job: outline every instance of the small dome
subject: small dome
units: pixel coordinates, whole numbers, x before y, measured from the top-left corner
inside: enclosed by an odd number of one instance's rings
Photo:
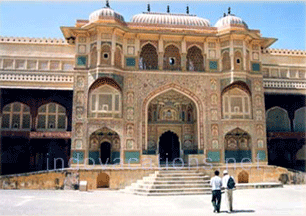
[[[102,19],[114,19],[118,20],[122,22],[124,22],[124,20],[123,16],[116,12],[112,9],[109,7],[105,7],[103,8],[98,10],[91,13],[89,17],[89,21],[92,22]]]
[[[235,16],[236,15],[231,14],[227,14],[226,16],[219,19],[215,25],[215,27],[219,28],[234,27],[239,27],[248,28],[247,24],[240,18]]]
[[[134,15],[131,21],[132,23],[147,24],[152,24],[173,25],[180,25],[191,26],[206,27],[210,27],[210,22],[206,19],[195,16],[196,15],[179,14],[161,13],[145,12],[145,13]]]

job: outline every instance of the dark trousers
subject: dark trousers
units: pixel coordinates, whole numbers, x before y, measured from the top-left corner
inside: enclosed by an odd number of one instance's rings
[[[218,212],[220,211],[221,201],[221,190],[213,190],[212,193],[212,203],[214,207],[214,210]]]

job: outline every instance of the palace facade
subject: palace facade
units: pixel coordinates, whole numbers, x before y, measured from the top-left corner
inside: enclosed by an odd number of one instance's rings
[[[190,14],[188,8],[186,14],[158,13],[148,11],[134,16],[130,22],[126,22],[122,15],[107,6],[91,13],[88,20],[77,20],[74,27],[61,27],[65,40],[34,38],[0,37],[0,71],[1,175],[73,166],[78,163],[91,165],[100,163],[141,165],[150,161],[155,165],[168,161],[208,163],[220,164],[237,162],[279,166],[301,170],[305,170],[305,127],[306,51],[268,49],[278,39],[261,36],[260,30],[253,30],[240,18],[229,11],[213,26],[209,20]]]

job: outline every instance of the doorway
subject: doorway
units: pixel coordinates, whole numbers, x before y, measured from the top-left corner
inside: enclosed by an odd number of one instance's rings
[[[111,144],[108,142],[105,142],[101,143],[100,151],[100,155],[101,161],[103,164],[110,164],[111,162]]]
[[[166,162],[166,159],[168,159],[168,162],[172,162],[175,158],[179,158],[180,156],[180,147],[179,140],[178,136],[174,133],[170,131],[168,131],[161,135],[159,145],[160,162]]]

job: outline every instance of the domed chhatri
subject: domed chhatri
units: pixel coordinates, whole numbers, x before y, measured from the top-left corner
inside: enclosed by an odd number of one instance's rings
[[[101,19],[114,19],[118,20],[122,22],[124,22],[124,17],[120,14],[116,12],[112,9],[111,9],[108,1],[106,1],[106,6],[104,8],[97,10],[90,14],[89,19],[90,22],[94,22]]]
[[[210,22],[206,19],[195,16],[197,15],[181,14],[162,13],[146,12],[145,12],[141,14],[134,15],[131,21],[133,23],[143,24],[166,25],[188,26],[201,27],[210,27]]]
[[[220,19],[219,19],[215,25],[215,27],[220,28],[237,27],[242,27],[248,29],[248,27],[246,23],[239,17],[236,16],[230,12],[230,7],[228,10],[228,14],[224,14],[224,16]]]

